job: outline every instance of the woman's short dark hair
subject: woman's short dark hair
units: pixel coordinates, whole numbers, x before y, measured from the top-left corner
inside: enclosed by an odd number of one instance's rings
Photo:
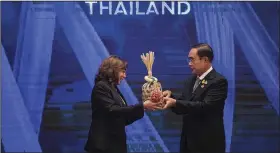
[[[95,79],[95,83],[96,83],[101,80],[103,80],[107,81],[112,84],[116,84],[118,82],[119,76],[119,72],[124,71],[126,71],[127,67],[127,62],[123,60],[120,57],[113,55],[109,57],[102,61]]]
[[[197,54],[200,58],[204,57],[208,57],[208,58],[211,63],[214,57],[213,51],[211,47],[206,43],[201,43],[197,44],[191,47],[197,49]]]

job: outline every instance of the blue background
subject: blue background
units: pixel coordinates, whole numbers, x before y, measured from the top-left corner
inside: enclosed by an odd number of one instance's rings
[[[200,42],[210,43],[214,50],[214,67],[229,79],[229,93],[224,113],[228,152],[279,152],[280,137],[279,126],[279,2],[190,2],[191,10],[189,14],[180,16],[167,14],[163,15],[123,16],[101,15],[97,14],[89,15],[89,7],[83,2],[1,2],[1,110],[1,142],[2,152],[82,152],[89,128],[91,113],[89,100],[94,77],[101,60],[112,54],[120,56],[128,61],[127,79],[120,84],[120,89],[130,104],[138,103],[141,99],[141,87],[144,83],[144,77],[147,73],[145,67],[140,58],[141,54],[150,51],[155,51],[155,62],[153,66],[153,75],[158,78],[164,88],[178,94],[182,88],[182,83],[191,73],[187,65],[187,56],[191,46]],[[176,115],[169,111],[146,112],[144,118],[127,127],[128,139],[128,148],[130,152],[178,152],[181,127],[181,116]],[[139,2],[144,11],[148,6],[149,2]],[[113,9],[117,3],[113,1]],[[159,9],[161,3],[156,2]]]

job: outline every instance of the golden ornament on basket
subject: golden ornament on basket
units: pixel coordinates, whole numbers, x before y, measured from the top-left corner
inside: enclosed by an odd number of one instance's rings
[[[154,52],[149,51],[149,53],[143,54],[142,53],[141,58],[147,69],[148,75],[144,77],[144,78],[146,82],[142,87],[142,101],[150,100],[153,102],[158,103],[162,103],[162,88],[160,83],[156,77],[152,76],[152,68],[154,61]]]

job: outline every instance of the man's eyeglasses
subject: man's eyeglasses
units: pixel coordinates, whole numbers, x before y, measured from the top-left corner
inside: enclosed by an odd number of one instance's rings
[[[188,59],[187,60],[188,63],[193,63],[202,59],[198,59],[190,58]]]

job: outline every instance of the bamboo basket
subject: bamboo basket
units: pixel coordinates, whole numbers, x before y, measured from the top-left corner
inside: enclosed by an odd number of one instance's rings
[[[153,102],[158,103],[162,103],[162,88],[161,84],[156,77],[152,76],[152,68],[154,61],[154,52],[149,51],[149,53],[143,54],[142,53],[141,58],[147,69],[148,75],[144,77],[146,83],[143,84],[142,89],[142,100],[143,102],[147,100],[151,100]]]

